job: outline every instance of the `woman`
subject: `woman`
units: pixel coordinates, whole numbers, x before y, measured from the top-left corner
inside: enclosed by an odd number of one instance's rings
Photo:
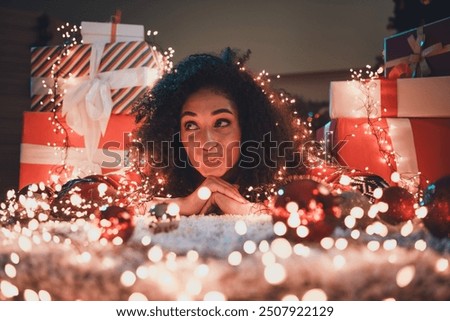
[[[135,109],[137,120],[140,124],[139,137],[145,148],[149,166],[148,173],[149,177],[163,181],[163,191],[180,207],[180,214],[188,215],[198,213],[221,213],[244,214],[265,211],[264,201],[273,191],[273,186],[287,174],[302,174],[302,168],[298,140],[292,139],[295,135],[289,108],[280,106],[277,95],[272,94],[243,67],[245,57],[239,60],[237,53],[228,48],[219,56],[204,54],[192,55],[183,60],[170,72],[164,75]]]

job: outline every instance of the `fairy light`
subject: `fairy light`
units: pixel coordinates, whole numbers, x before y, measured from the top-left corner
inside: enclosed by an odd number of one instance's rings
[[[203,298],[204,301],[225,301],[227,300],[226,296],[222,292],[216,291],[210,291],[206,293],[205,294]]]
[[[324,290],[317,288],[313,288],[315,289],[311,289],[304,293],[304,294],[301,299],[303,301],[327,301],[328,299],[326,294]]]
[[[238,220],[235,224],[234,228],[237,234],[243,236],[241,235],[245,235],[247,232],[247,227],[246,223],[242,220]]]
[[[449,266],[449,263],[447,259],[443,258],[439,258],[436,262],[435,266],[435,270],[438,272],[443,272],[447,270]]]
[[[143,294],[139,292],[134,292],[129,296],[128,301],[148,301],[148,298]]]
[[[252,254],[256,252],[257,248],[256,244],[255,242],[251,240],[248,240],[244,242],[243,247],[244,252],[248,254]]]
[[[230,253],[228,257],[228,263],[233,266],[238,266],[242,261],[242,254],[238,251],[234,251]]]
[[[398,287],[403,288],[409,285],[413,279],[416,271],[414,266],[410,265],[408,265],[399,270],[396,276],[396,282]]]
[[[136,275],[131,271],[124,271],[121,276],[120,279],[121,284],[126,287],[131,287],[136,281]]]
[[[271,242],[271,251],[277,256],[283,259],[285,259],[289,258],[292,254],[292,248],[289,241],[284,238],[277,238]]]
[[[274,263],[265,267],[264,271],[264,275],[265,279],[269,284],[276,285],[281,284],[286,278],[287,274],[285,269],[284,266],[278,263]]]

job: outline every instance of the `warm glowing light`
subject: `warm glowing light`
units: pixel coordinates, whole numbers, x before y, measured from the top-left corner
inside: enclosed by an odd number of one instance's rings
[[[235,228],[236,233],[239,235],[245,235],[247,232],[247,227],[246,223],[242,220],[238,220],[235,224],[234,228]]]
[[[269,265],[265,267],[264,272],[264,276],[266,280],[269,284],[275,285],[280,284],[285,280],[286,276],[286,272],[284,266],[278,263],[274,263]]]
[[[13,264],[18,264],[20,262],[20,258],[18,254],[14,252],[13,251],[10,255],[10,259]]]
[[[307,257],[309,256],[311,251],[310,248],[302,244],[296,244],[294,247],[294,252],[295,254],[300,256]]]
[[[346,227],[350,229],[353,228],[356,224],[356,219],[352,216],[346,216],[344,220],[344,223]]]
[[[284,238],[277,238],[271,242],[271,249],[274,254],[283,259],[287,259],[288,258],[292,255],[292,248],[289,241]]]
[[[172,216],[178,216],[180,211],[180,209],[179,205],[173,202],[169,203],[167,208],[166,213]]]
[[[282,300],[280,301],[299,301],[299,299],[296,295],[292,294],[288,294],[286,295],[280,299]]]
[[[216,291],[210,291],[205,294],[203,300],[206,301],[226,301],[226,297],[223,293]]]
[[[41,301],[52,301],[52,299],[50,293],[44,290],[40,290],[38,293],[38,295]]]
[[[380,199],[381,198],[383,194],[383,190],[380,188],[376,188],[373,192],[373,197],[377,199]]]
[[[24,294],[24,300],[27,301],[39,301],[39,298],[38,294],[34,291],[30,289],[25,289]]]
[[[415,249],[419,251],[423,251],[422,252],[426,250],[427,246],[427,244],[424,240],[420,239],[416,241],[414,247],[415,245]]]
[[[267,266],[275,263],[276,262],[276,258],[274,253],[270,252],[267,252],[262,255],[261,260],[263,264],[263,265]]]
[[[357,240],[360,236],[361,234],[359,230],[352,230],[350,234],[353,239]]]
[[[287,221],[288,226],[292,228],[297,228],[300,224],[301,223],[299,214],[297,213],[299,212],[291,212]]]
[[[142,245],[146,246],[150,245],[151,241],[151,237],[147,235],[146,235],[142,237],[141,242]]]
[[[380,248],[380,243],[377,241],[369,241],[367,245],[367,248],[371,251],[375,252],[376,251]]]
[[[335,247],[339,250],[344,250],[346,249],[348,245],[348,241],[344,238],[338,238],[335,242]]]
[[[360,207],[353,207],[350,211],[350,215],[355,218],[357,219],[361,219],[364,215],[364,210]]]
[[[128,301],[148,301],[148,299],[144,294],[137,292],[133,292],[128,299]]]
[[[401,231],[400,232],[403,237],[405,237],[409,235],[413,232],[413,225],[411,220],[409,220],[401,227]]]
[[[22,235],[22,236],[19,237],[18,244],[21,249],[25,252],[30,252],[32,248],[32,244],[31,240],[27,237]]]
[[[390,240],[385,240],[383,243],[383,248],[388,251],[394,250],[397,246],[397,241],[394,239],[388,239]]]
[[[133,286],[136,281],[136,276],[133,272],[129,271],[124,271],[121,276],[120,279],[121,284],[126,287],[130,287]]]
[[[301,225],[302,226],[299,226],[296,230],[297,235],[302,238],[306,237],[309,233],[309,229],[305,226]]]
[[[415,215],[420,219],[422,219],[426,217],[428,213],[428,211],[427,207],[423,206],[420,207],[415,210]]]
[[[408,265],[399,270],[396,276],[396,281],[397,285],[401,288],[405,287],[410,284],[413,279],[415,275],[415,267],[411,265]]]
[[[186,257],[189,261],[194,263],[195,262],[199,259],[199,255],[197,251],[193,250],[191,250],[187,252]]]
[[[198,197],[202,200],[208,200],[211,196],[212,192],[211,191],[208,187],[204,186],[200,188],[199,189],[197,193]]]
[[[0,291],[3,296],[7,298],[11,298],[18,295],[19,293],[18,288],[14,285],[8,281],[4,280],[0,281]]]
[[[146,279],[150,276],[150,272],[148,268],[146,266],[140,265],[136,270],[136,276],[141,279]]]
[[[252,254],[256,252],[257,247],[255,242],[250,240],[248,240],[244,242],[243,248],[244,252],[248,254]]]
[[[349,176],[345,175],[343,175],[340,177],[339,184],[346,186],[350,185],[350,184],[352,180]]]
[[[156,245],[149,249],[148,255],[147,255],[150,261],[157,263],[157,262],[161,261],[161,260],[163,256],[163,252],[160,246]]]
[[[449,263],[447,259],[443,258],[439,258],[436,262],[435,268],[437,272],[443,272],[448,269],[449,265]]]
[[[199,264],[201,265],[197,266],[194,273],[196,276],[201,278],[207,276],[209,272],[210,269],[208,265],[206,264]]]
[[[337,271],[338,270],[341,269],[346,263],[346,258],[341,255],[335,255],[337,256],[333,257],[333,265]]]
[[[286,234],[287,230],[287,228],[285,224],[283,222],[279,221],[277,222],[275,222],[274,226],[273,224],[273,229],[274,233],[278,236],[282,236]]]
[[[327,301],[327,296],[325,292],[321,289],[316,288],[314,289],[309,290],[303,295],[302,300],[303,301]]]
[[[299,207],[297,203],[292,201],[288,203],[287,203],[286,207],[285,207],[288,212],[291,213],[297,213],[297,212],[299,209]]]
[[[399,173],[398,172],[394,172],[391,174],[391,178],[392,182],[397,183],[401,181],[401,177]]]
[[[334,244],[334,239],[330,237],[325,237],[321,239],[320,244],[325,250],[328,250],[332,248]]]
[[[15,278],[17,274],[16,268],[11,264],[10,265],[9,263],[5,265],[4,270],[6,275],[10,278]]]
[[[230,253],[228,257],[228,263],[233,266],[238,266],[242,261],[242,254],[238,251],[234,251]]]
[[[260,242],[259,247],[258,247],[260,252],[264,253],[269,251],[270,247],[268,242],[265,240],[264,240]]]

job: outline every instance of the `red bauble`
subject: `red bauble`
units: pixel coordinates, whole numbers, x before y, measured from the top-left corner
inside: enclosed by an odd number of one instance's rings
[[[103,206],[95,210],[97,223],[101,230],[101,238],[114,242],[116,238],[121,238],[123,242],[126,242],[131,236],[134,230],[134,217],[132,209],[123,208],[118,206],[113,205],[111,206]]]
[[[103,175],[92,175],[81,179],[74,179],[64,184],[61,190],[53,201],[52,204],[52,215],[56,218],[65,220],[69,220],[79,218],[85,218],[93,214],[98,207],[113,204],[116,200],[117,192],[113,185]]]
[[[427,214],[423,220],[424,224],[431,234],[439,238],[450,237],[450,176],[446,176],[439,179],[427,187],[424,192],[424,199],[423,203],[427,208]]]
[[[414,207],[416,203],[414,196],[405,189],[397,186],[393,186],[385,189],[382,196],[377,202],[378,204],[382,202],[388,205],[385,209],[383,205],[379,207],[379,212],[378,216],[384,221],[389,224],[394,225],[411,220],[415,217],[415,209]]]
[[[296,179],[282,187],[277,192],[277,197],[271,205],[274,223],[280,221],[286,224],[287,228],[287,232],[286,237],[294,241],[319,241],[324,237],[331,235],[335,228],[337,223],[337,218],[340,214],[340,210],[338,206],[338,199],[332,194],[330,189],[322,183],[309,179]]]

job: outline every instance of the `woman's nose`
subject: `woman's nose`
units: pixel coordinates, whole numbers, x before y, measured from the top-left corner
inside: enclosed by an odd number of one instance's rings
[[[201,146],[202,147],[208,148],[208,149],[213,147],[216,142],[216,136],[213,130],[211,129],[204,129],[201,134],[200,140]]]

